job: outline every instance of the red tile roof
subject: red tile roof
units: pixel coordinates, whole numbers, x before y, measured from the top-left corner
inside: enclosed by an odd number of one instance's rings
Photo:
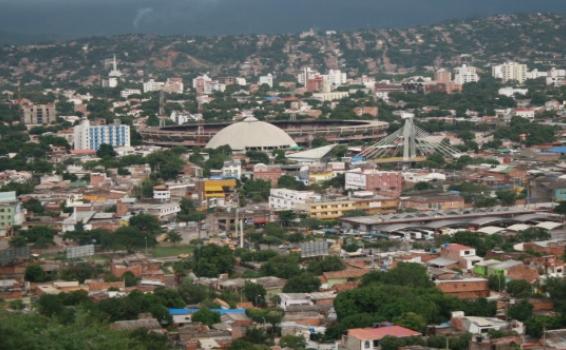
[[[400,338],[405,337],[420,336],[421,333],[414,331],[410,329],[399,326],[385,326],[387,327],[371,328],[360,328],[352,329],[348,330],[348,336],[352,336],[358,339],[363,340],[380,340],[387,336],[397,337]]]

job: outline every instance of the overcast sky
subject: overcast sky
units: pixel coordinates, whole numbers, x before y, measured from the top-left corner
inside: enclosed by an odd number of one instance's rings
[[[543,11],[566,13],[566,0],[0,0],[0,31],[32,35],[52,34],[61,37],[71,37],[136,32],[167,34],[177,33],[214,35],[219,34],[296,32],[312,27],[323,29],[352,29],[374,27],[393,27],[432,23],[450,19],[475,17],[502,13]]]

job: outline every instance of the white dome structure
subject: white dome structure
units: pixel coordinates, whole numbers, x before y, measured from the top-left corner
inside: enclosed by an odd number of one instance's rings
[[[213,136],[207,144],[206,148],[214,149],[226,145],[230,146],[232,150],[241,151],[257,150],[262,151],[280,149],[285,149],[296,146],[295,141],[284,131],[278,127],[264,121],[260,121],[253,117],[248,117],[242,121],[230,125],[221,130]]]

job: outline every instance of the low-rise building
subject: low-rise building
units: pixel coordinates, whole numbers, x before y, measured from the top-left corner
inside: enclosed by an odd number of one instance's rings
[[[269,208],[272,210],[294,210],[303,211],[307,210],[309,203],[315,203],[321,201],[321,195],[318,194],[312,191],[302,191],[280,188],[278,189],[271,189],[269,199]]]
[[[349,329],[346,334],[342,337],[341,346],[347,350],[375,350],[380,349],[380,342],[383,338],[387,337],[404,338],[421,336],[421,333],[414,331],[410,329],[394,325],[396,326],[389,326],[373,328],[361,328]]]
[[[450,243],[442,246],[440,255],[445,258],[457,261],[460,267],[467,270],[473,269],[475,265],[483,260],[482,258],[477,256],[474,248],[460,244],[456,243]]]
[[[376,195],[375,196],[360,198],[340,198],[332,200],[322,200],[318,202],[309,203],[307,207],[307,211],[310,217],[324,220],[325,219],[335,219],[343,216],[352,211],[363,211],[369,215],[397,210],[399,205],[399,198],[388,197]]]
[[[413,209],[421,211],[440,210],[445,210],[462,209],[466,206],[464,198],[460,195],[447,193],[442,193],[438,194],[433,194],[413,196],[405,198],[401,201],[401,207],[407,209]]]
[[[471,299],[484,298],[489,296],[490,292],[488,280],[484,278],[463,278],[459,279],[439,280],[435,281],[436,287],[445,294],[456,297],[460,299]]]
[[[253,172],[253,178],[256,180],[261,180],[265,181],[270,182],[272,187],[276,186],[280,177],[284,174],[280,166],[274,165],[266,165],[262,163],[257,163],[259,164],[254,165]]]
[[[380,194],[394,196],[398,196],[401,194],[403,185],[403,178],[400,172],[388,171],[369,170],[361,171],[358,170],[354,171],[348,171],[345,175],[345,190],[359,190],[372,191]]]

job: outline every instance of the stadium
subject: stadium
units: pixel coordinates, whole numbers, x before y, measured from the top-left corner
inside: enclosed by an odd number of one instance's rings
[[[273,121],[269,123],[285,132],[297,144],[303,146],[309,146],[314,139],[321,138],[330,143],[369,142],[378,140],[385,136],[389,125],[387,122],[372,120],[286,120],[282,121]],[[246,120],[235,123],[222,122],[212,123],[197,123],[178,126],[169,126],[158,128],[144,128],[139,130],[145,144],[165,146],[205,147],[214,136],[222,130],[235,124],[246,123]],[[265,127],[266,122],[257,122]],[[247,137],[240,133],[239,137]],[[262,129],[258,128],[260,134]]]

